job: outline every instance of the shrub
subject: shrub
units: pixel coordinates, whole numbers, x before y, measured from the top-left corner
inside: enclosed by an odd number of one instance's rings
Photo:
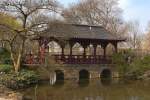
[[[8,88],[17,89],[27,87],[33,84],[34,84],[38,83],[39,77],[34,71],[24,70],[19,71],[21,72],[16,73],[13,71],[10,72],[6,74],[4,73],[0,75],[0,83],[8,87]]]
[[[5,64],[11,64],[12,62],[10,58],[10,52],[4,48],[0,48],[0,63]]]
[[[116,53],[118,54],[114,54],[112,59],[114,64],[116,65],[116,69],[117,69],[121,77],[124,77],[128,71],[129,67],[129,65],[127,63],[126,59],[126,55],[124,55],[121,53]]]
[[[131,75],[137,78],[140,76],[141,76],[146,72],[144,71],[150,70],[150,56],[146,56],[142,58],[138,58],[133,61],[130,65],[130,68],[129,75]]]
[[[38,79],[38,75],[33,71],[25,70],[23,70],[17,74],[18,78],[17,79],[19,82],[27,84],[27,85],[37,83]]]
[[[120,53],[116,54],[113,55],[113,63],[115,64],[118,71],[121,77],[132,78],[137,79],[143,75],[146,71],[150,70],[150,56],[140,57],[136,56],[130,52],[125,54]],[[126,58],[130,56],[131,57],[131,61],[129,64]]]
[[[0,72],[4,72],[7,73],[11,71],[13,67],[10,65],[0,65]]]

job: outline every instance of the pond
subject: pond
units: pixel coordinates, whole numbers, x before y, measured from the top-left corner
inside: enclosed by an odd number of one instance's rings
[[[95,79],[93,80],[85,80],[78,82],[74,80],[70,81],[68,80],[62,81],[58,81],[54,84],[52,86],[49,82],[45,82],[39,85],[37,85],[33,87],[22,91],[22,92],[25,96],[26,99],[24,100],[150,100],[150,81],[121,81],[118,79],[113,79],[109,80],[103,79]]]

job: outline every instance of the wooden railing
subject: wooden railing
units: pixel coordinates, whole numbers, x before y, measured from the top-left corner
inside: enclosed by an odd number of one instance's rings
[[[106,57],[99,55],[93,56],[95,55],[85,55],[87,56],[81,55],[52,55],[54,59],[56,62],[56,63],[60,63],[60,62],[64,64],[111,64],[112,62],[111,56],[106,56]],[[44,64],[45,62],[45,58],[43,58],[45,57],[41,58],[37,55],[26,55],[25,60],[24,58],[24,63],[27,64]]]
[[[39,55],[36,55],[26,54],[24,59],[23,62],[25,64],[42,64],[43,63],[40,58]],[[44,59],[43,60],[44,62]]]
[[[60,62],[61,61],[66,64],[111,64],[112,62],[111,57],[109,56],[104,57],[104,56],[99,55],[93,56],[95,55],[85,55],[87,56],[79,55],[53,55],[56,61],[56,62]]]

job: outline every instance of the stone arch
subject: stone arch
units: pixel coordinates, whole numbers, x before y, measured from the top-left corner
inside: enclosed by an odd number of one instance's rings
[[[88,70],[83,69],[79,71],[79,80],[85,79],[89,79],[90,78],[90,74]]]
[[[55,70],[56,76],[56,82],[59,81],[64,81],[64,72],[61,70]]]
[[[105,86],[110,85],[112,81],[112,73],[110,69],[103,69],[100,76],[101,78],[101,84]]]
[[[103,69],[101,73],[100,72],[100,77],[103,78],[111,78],[112,77],[112,73],[110,69]]]

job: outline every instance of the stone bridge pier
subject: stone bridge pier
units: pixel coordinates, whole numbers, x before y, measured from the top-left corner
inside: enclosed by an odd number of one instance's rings
[[[44,66],[36,66],[38,65],[32,66],[34,65],[30,66],[26,66],[29,68],[33,70],[36,70],[40,75],[40,79],[43,80],[49,80],[51,84],[55,84],[56,81],[59,80],[57,81],[68,80],[72,80],[79,81],[81,79],[93,79],[105,77],[118,78],[119,76],[119,75],[116,69],[115,70],[115,66],[111,64],[103,64],[103,65],[98,64],[92,65],[84,64],[78,65],[80,64],[73,65],[69,64],[63,65],[65,64],[61,65],[57,65],[53,64],[54,65],[50,65],[44,68]]]
[[[83,78],[84,80],[84,78],[88,79],[92,79],[104,77],[118,77],[118,73],[114,70],[112,65],[67,65],[59,70],[63,71],[61,72],[64,73],[64,79],[68,80],[70,79],[79,80]],[[57,73],[56,76],[57,78]]]

